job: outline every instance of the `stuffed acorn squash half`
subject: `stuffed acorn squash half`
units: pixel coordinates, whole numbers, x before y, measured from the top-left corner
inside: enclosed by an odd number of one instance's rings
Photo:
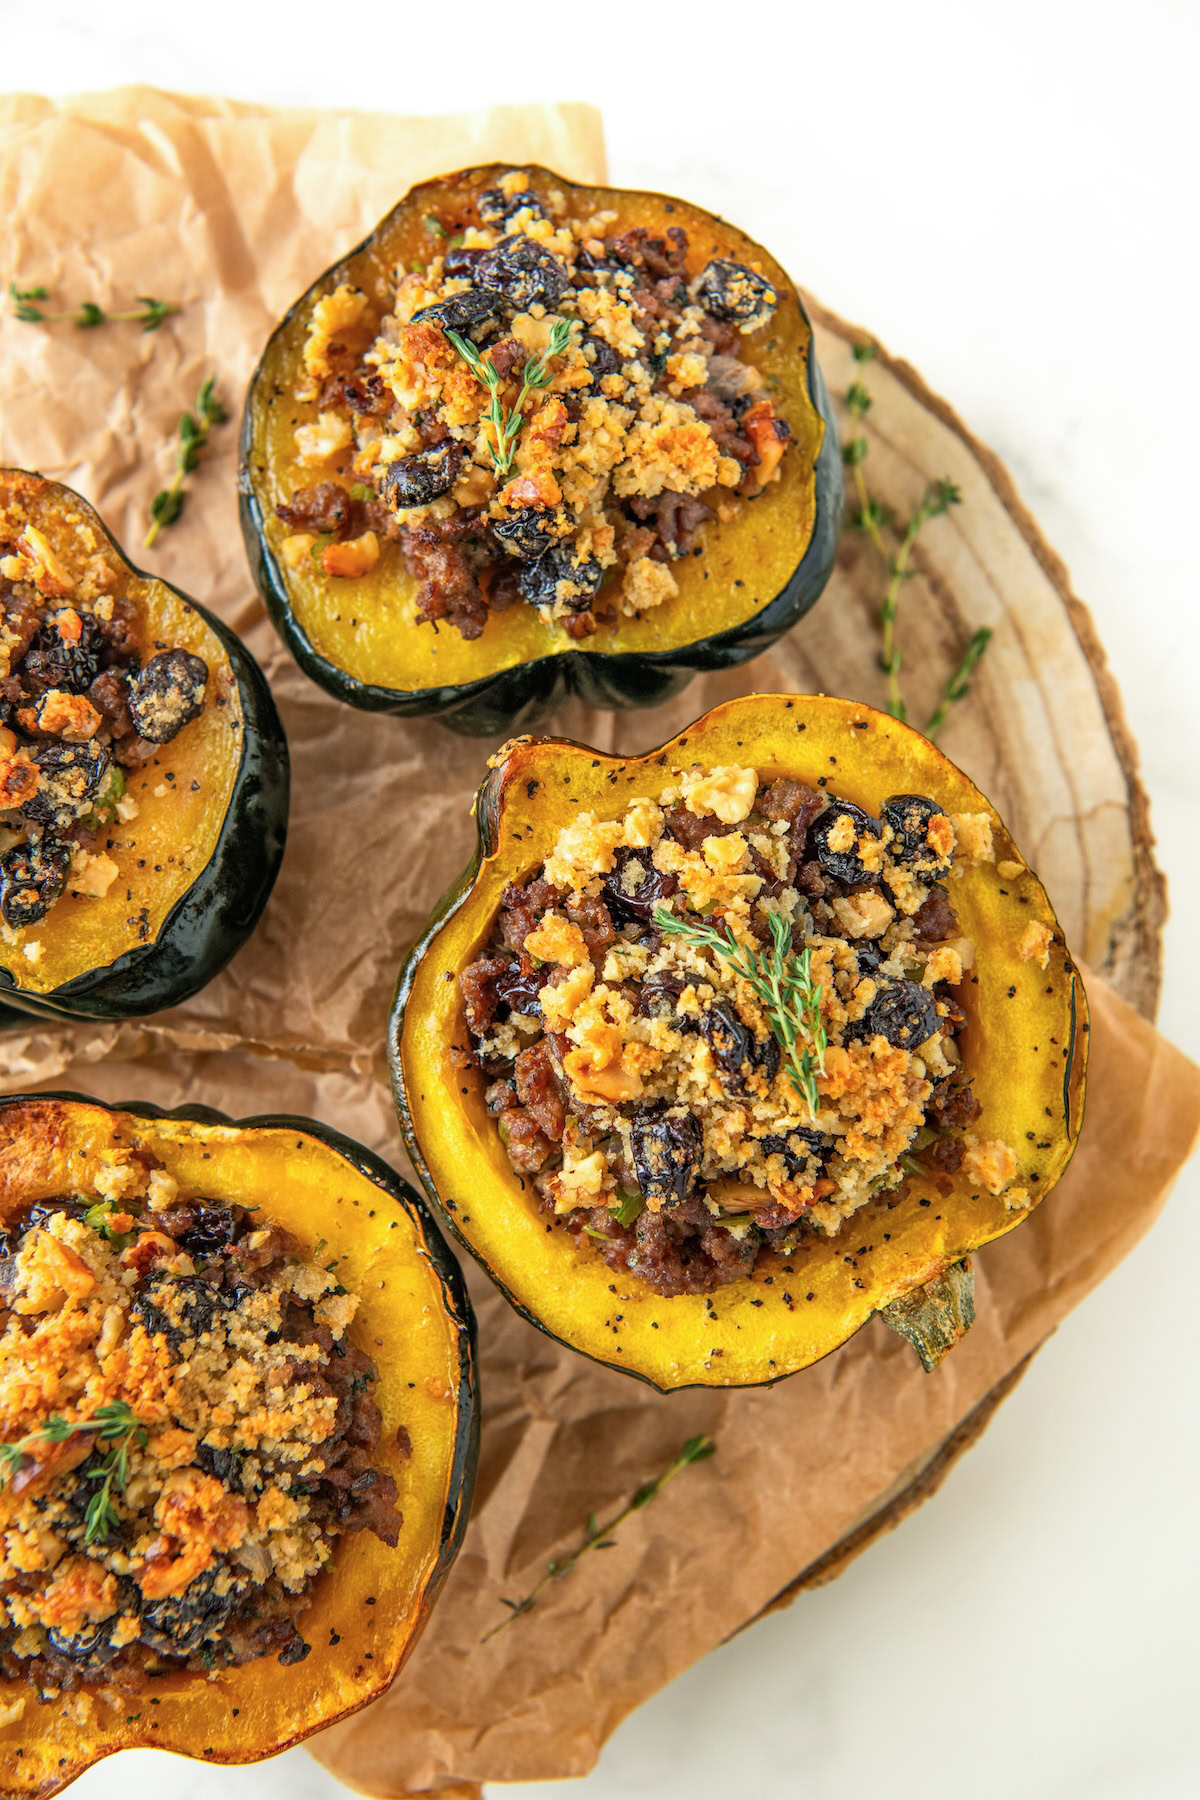
[[[815,602],[833,569],[844,491],[835,430],[803,306],[780,264],[744,234],[700,208],[656,194],[573,185],[545,169],[490,165],[417,186],[360,246],[319,279],[276,328],[253,380],[245,413],[240,483],[243,530],[257,583],[281,633],[307,673],[341,699],[371,709],[439,717],[463,733],[494,734],[528,722],[573,690],[603,707],[656,704],[700,671],[736,665],[767,647]]]
[[[399,1114],[414,1165],[454,1231],[524,1315],[569,1346],[666,1389],[768,1383],[833,1351],[879,1309],[932,1366],[972,1322],[969,1253],[1021,1224],[1065,1170],[1080,1128],[1088,1037],[1083,989],[1044,891],[985,798],[928,740],[893,719],[853,702],[823,697],[750,696],[718,707],[659,750],[625,761],[561,739],[516,738],[496,754],[478,797],[479,855],[417,944],[401,975],[391,1026],[391,1064]]]
[[[155,1011],[185,1000],[219,971],[252,932],[271,890],[283,852],[288,808],[288,758],[283,730],[264,677],[230,629],[175,589],[132,568],[91,507],[72,490],[23,471],[0,470],[0,1001],[32,1013],[115,1019]]]
[[[226,1764],[265,1758],[359,1708],[388,1687],[412,1648],[465,1530],[476,1454],[472,1315],[458,1270],[414,1191],[364,1148],[312,1121],[277,1117],[232,1122],[201,1108],[168,1115],[135,1104],[116,1110],[76,1096],[44,1095],[0,1102],[0,1264],[5,1302],[0,1335],[0,1488],[4,1552],[0,1584],[0,1790],[46,1796],[116,1749],[151,1746]]]

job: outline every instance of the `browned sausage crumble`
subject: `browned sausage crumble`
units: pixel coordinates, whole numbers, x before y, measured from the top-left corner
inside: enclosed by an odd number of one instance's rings
[[[121,579],[102,558],[82,581],[74,580],[41,531],[17,519],[0,517],[0,935],[13,944],[18,930],[42,920],[65,892],[103,897],[118,874],[118,865],[96,845],[100,834],[116,820],[132,820],[138,805],[125,791],[125,771],[138,769],[203,711],[210,671],[203,659],[185,650],[142,640],[133,605],[120,591]]]
[[[419,619],[450,622],[466,639],[479,637],[491,611],[526,602],[575,639],[668,602],[679,592],[670,564],[701,547],[705,525],[776,479],[790,434],[752,360],[754,335],[769,323],[778,302],[775,290],[759,269],[714,257],[701,268],[678,225],[657,236],[609,211],[571,217],[562,193],[534,193],[522,171],[511,171],[459,215],[427,220],[435,250],[426,264],[398,270],[388,313],[345,283],[315,303],[305,348],[302,399],[317,403],[317,418],[295,430],[300,477],[277,513],[290,529],[281,552],[293,568],[316,562],[326,576],[355,579],[375,569],[382,539],[395,540],[419,588]]]
[[[831,792],[788,779],[760,780],[752,768],[681,769],[659,800],[636,799],[622,818],[602,821],[585,812],[560,832],[553,854],[522,883],[507,886],[488,946],[459,978],[473,1053],[490,1081],[485,1094],[513,1165],[548,1214],[610,1263],[668,1296],[703,1292],[748,1274],[762,1255],[790,1253],[804,1231],[834,1232],[873,1196],[898,1186],[913,1158],[934,1178],[958,1171],[1015,1207],[1027,1203],[1011,1148],[973,1133],[980,1111],[956,1043],[966,1018],[956,996],[976,948],[961,932],[949,893],[963,862],[994,858],[988,814],[949,815],[924,795],[893,795],[877,818]],[[805,955],[816,1018],[787,1040],[777,1009],[744,971],[746,953],[768,961],[775,946],[793,974]],[[713,948],[712,928],[728,934],[733,956]],[[797,1057],[807,1049],[812,1089],[797,1074]]]
[[[394,1545],[401,1525],[394,1479],[373,1465],[382,1420],[371,1394],[377,1368],[345,1335],[358,1302],[337,1283],[335,1266],[318,1268],[290,1234],[252,1209],[179,1193],[167,1172],[128,1164],[102,1169],[94,1191],[45,1200],[5,1222],[0,1247],[0,1674],[31,1683],[40,1702],[90,1683],[132,1689],[169,1670],[204,1671],[273,1654],[286,1665],[309,1654],[300,1628],[312,1585],[342,1534],[367,1529]]]

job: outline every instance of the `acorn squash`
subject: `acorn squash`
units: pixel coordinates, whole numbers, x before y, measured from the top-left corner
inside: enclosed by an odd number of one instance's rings
[[[460,1545],[468,1516],[477,1452],[473,1316],[459,1270],[417,1194],[374,1154],[321,1123],[279,1116],[232,1121],[199,1106],[167,1114],[139,1102],[113,1108],[75,1094],[45,1094],[0,1101],[0,1222],[38,1199],[70,1192],[114,1146],[148,1150],[185,1191],[260,1209],[263,1222],[279,1222],[313,1255],[337,1257],[338,1278],[361,1302],[348,1336],[377,1362],[378,1378],[371,1392],[383,1416],[374,1461],[396,1480],[402,1524],[395,1549],[365,1530],[337,1540],[331,1565],[317,1577],[301,1623],[313,1647],[306,1659],[285,1666],[269,1655],[200,1677],[172,1671],[149,1682],[144,1693],[87,1699],[66,1728],[60,1705],[38,1706],[24,1680],[0,1680],[0,1793],[47,1796],[117,1749],[155,1747],[217,1763],[246,1763],[273,1755],[363,1706],[388,1688],[413,1647]]]
[[[355,579],[333,578],[309,554],[287,559],[288,530],[275,511],[311,473],[297,460],[296,427],[313,427],[322,409],[319,397],[297,401],[314,309],[344,284],[365,294],[374,324],[390,310],[393,271],[422,266],[502,176],[502,165],[470,169],[415,187],[359,247],[320,277],[277,326],[254,376],[245,409],[240,484],[242,529],[255,579],[280,633],[306,672],[336,697],[367,709],[436,717],[462,733],[487,736],[527,724],[574,691],[596,706],[637,707],[658,704],[699,672],[735,666],[768,647],[815,603],[832,570],[840,527],[843,487],[835,423],[813,350],[812,329],[795,289],[775,259],[737,229],[696,206],[651,193],[576,186],[543,168],[527,169],[528,185],[542,201],[560,193],[573,217],[615,211],[619,230],[687,231],[689,276],[706,266],[753,263],[772,284],[779,304],[772,318],[740,339],[791,436],[776,478],[725,517],[706,523],[699,548],[669,565],[679,591],[670,601],[578,640],[525,603],[490,612],[481,635],[469,641],[452,628],[418,622],[416,579],[407,572],[399,546],[384,539],[374,568]],[[353,492],[355,471],[336,462],[334,479]]]
[[[443,902],[403,966],[390,1024],[390,1062],[398,1114],[415,1168],[449,1226],[523,1315],[563,1343],[665,1390],[691,1385],[733,1387],[770,1382],[808,1366],[841,1345],[878,1310],[914,1342],[930,1368],[971,1322],[970,1274],[958,1267],[970,1252],[1011,1230],[1026,1216],[958,1174],[910,1173],[900,1187],[873,1198],[833,1237],[807,1232],[785,1260],[785,1280],[760,1257],[751,1274],[709,1295],[663,1296],[625,1272],[617,1277],[588,1239],[550,1226],[512,1167],[483,1097],[488,1078],[461,1055],[469,1041],[458,976],[487,943],[505,883],[522,880],[546,859],[562,826],[585,807],[601,820],[621,817],[633,795],[658,795],[681,764],[747,765],[768,776],[824,785],[875,814],[894,792],[926,794],[951,813],[987,813],[994,832],[996,863],[968,863],[953,890],[954,911],[979,949],[974,973],[953,994],[966,1019],[958,1041],[989,1135],[1018,1148],[1019,1178],[1030,1206],[1045,1198],[1068,1164],[1080,1129],[1086,1064],[1087,1012],[1083,988],[1043,889],[986,799],[936,747],[911,728],[856,702],[825,697],[754,695],[719,705],[678,737],[645,755],[624,760],[563,739],[517,738],[494,755],[477,799],[478,853],[462,880]],[[1042,929],[1050,960],[1044,969],[1017,947],[1030,922]]]
[[[63,892],[43,918],[14,930],[6,922],[0,945],[0,1000],[27,1012],[83,1018],[123,1018],[175,1006],[212,979],[250,935],[266,903],[281,861],[286,833],[289,780],[286,738],[266,681],[251,655],[230,628],[169,584],[134,569],[91,507],[69,488],[24,471],[0,470],[0,551],[12,549],[23,522],[41,534],[55,560],[56,573],[47,590],[60,599],[85,583],[87,595],[115,593],[130,605],[133,633],[144,656],[168,646],[202,659],[209,672],[203,709],[141,765],[124,769],[125,802],[133,801],[136,816],[98,828],[93,852],[117,866],[104,894]]]

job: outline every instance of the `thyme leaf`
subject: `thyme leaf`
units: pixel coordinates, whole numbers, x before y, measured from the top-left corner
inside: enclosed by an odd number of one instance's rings
[[[551,378],[550,362],[566,350],[571,330],[566,321],[559,319],[554,322],[546,349],[528,359],[523,370],[522,383],[514,406],[506,411],[501,395],[502,382],[498,372],[471,341],[460,332],[447,328],[444,335],[475,376],[488,390],[490,398],[485,417],[491,428],[492,440],[488,446],[497,478],[505,478],[511,470],[520,432],[524,423],[523,407],[530,393],[545,387]]]
[[[196,468],[212,427],[224,423],[229,415],[215,394],[215,377],[210,377],[203,383],[197,397],[195,414],[184,412],[179,423],[175,478],[170,487],[155,494],[150,509],[151,524],[144,541],[144,548],[152,547],[161,530],[175,523],[183,512],[185,480]]]
[[[50,298],[50,290],[43,286],[21,288],[14,279],[9,285],[9,294],[13,304],[13,316],[24,323],[41,324],[70,321],[79,329],[92,329],[108,323],[134,322],[140,324],[145,332],[157,330],[166,318],[179,312],[180,305],[149,296],[138,296],[136,307],[108,311],[92,301],[82,301],[77,308],[47,312],[39,303]]]
[[[869,451],[868,438],[860,431],[843,445],[842,460],[850,473],[858,503],[850,512],[851,527],[865,533],[887,568],[887,582],[880,608],[881,644],[879,663],[887,682],[887,712],[902,722],[907,722],[908,711],[900,683],[902,660],[897,631],[898,600],[904,584],[916,573],[910,564],[917,538],[926,524],[961,502],[961,491],[951,480],[942,477],[928,485],[914,513],[900,533],[900,544],[893,554],[883,534],[896,524],[895,513],[869,492],[864,467]],[[992,635],[990,628],[982,628],[974,633],[959,664],[945,684],[939,704],[925,729],[931,739],[945,722],[951,707],[969,692],[970,678]],[[843,397],[852,421],[860,425],[874,402],[863,381],[854,379]],[[855,362],[862,366],[875,358],[878,348],[872,343],[857,343],[851,348]]]
[[[41,1443],[60,1444],[75,1434],[96,1433],[99,1442],[112,1446],[96,1470],[87,1471],[86,1479],[100,1482],[85,1511],[85,1543],[105,1542],[119,1521],[113,1493],[123,1494],[127,1483],[129,1448],[146,1444],[147,1434],[130,1406],[120,1401],[101,1405],[90,1418],[70,1421],[53,1414],[38,1428],[14,1442],[0,1443],[0,1484],[16,1472]]]
[[[970,691],[970,680],[975,668],[983,655],[993,634],[992,627],[980,627],[972,636],[960,662],[945,683],[940,701],[925,727],[925,736],[934,739],[947,717],[952,705],[964,699]]]
[[[824,1074],[827,1038],[820,1011],[823,984],[813,982],[810,947],[795,953],[791,946],[791,929],[777,912],[769,915],[771,950],[756,951],[738,941],[727,923],[721,931],[679,916],[663,905],[654,911],[653,922],[664,933],[676,935],[723,958],[754,990],[782,1050],[793,1085],[807,1105],[810,1117],[815,1120],[819,1107],[817,1076]]]
[[[501,1602],[510,1612],[479,1640],[484,1644],[520,1617],[532,1610],[546,1587],[570,1574],[584,1555],[591,1551],[616,1547],[613,1535],[634,1513],[652,1502],[675,1476],[684,1469],[713,1455],[717,1447],[711,1437],[701,1434],[688,1440],[672,1463],[655,1479],[642,1485],[620,1511],[605,1523],[598,1523],[595,1513],[589,1514],[584,1539],[574,1550],[561,1559],[552,1559],[547,1563],[546,1572],[526,1595],[515,1601],[501,1595]]]

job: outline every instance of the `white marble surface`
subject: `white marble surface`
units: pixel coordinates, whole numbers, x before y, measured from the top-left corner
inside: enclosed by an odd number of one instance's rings
[[[86,2],[2,7],[5,85],[61,93],[134,81],[277,102],[436,112],[503,99],[584,98],[604,106],[614,180],[681,192],[744,223],[831,305],[908,357],[1006,461],[1098,620],[1139,742],[1176,914],[1168,935],[1162,1027],[1200,1057],[1200,982],[1195,961],[1200,724],[1196,560],[1195,208],[1200,11],[1192,0],[1009,0],[1009,4],[759,4],[744,36],[678,9],[442,6],[293,7],[282,29],[267,22],[284,10],[211,0],[203,6]],[[801,1800],[828,1800],[886,1782],[890,1800],[918,1800],[949,1788],[967,1800],[1181,1800],[1200,1791],[1200,1707],[1196,1707],[1194,1621],[1200,1606],[1196,1527],[1200,1340],[1191,1319],[1200,1237],[1200,1171],[1192,1164],[1156,1232],[1062,1329],[937,1499],[825,1589],[705,1660],[624,1724],[587,1782],[503,1790],[566,1800],[717,1800],[747,1786]],[[332,1800],[336,1786],[300,1751],[257,1769],[220,1771],[142,1751],[101,1766],[79,1783],[80,1800],[146,1800],[167,1784],[178,1800]],[[380,26],[386,54],[355,54],[355,31]],[[347,66],[337,68],[339,20],[347,23]],[[654,93],[649,74],[662,59],[669,85]]]

